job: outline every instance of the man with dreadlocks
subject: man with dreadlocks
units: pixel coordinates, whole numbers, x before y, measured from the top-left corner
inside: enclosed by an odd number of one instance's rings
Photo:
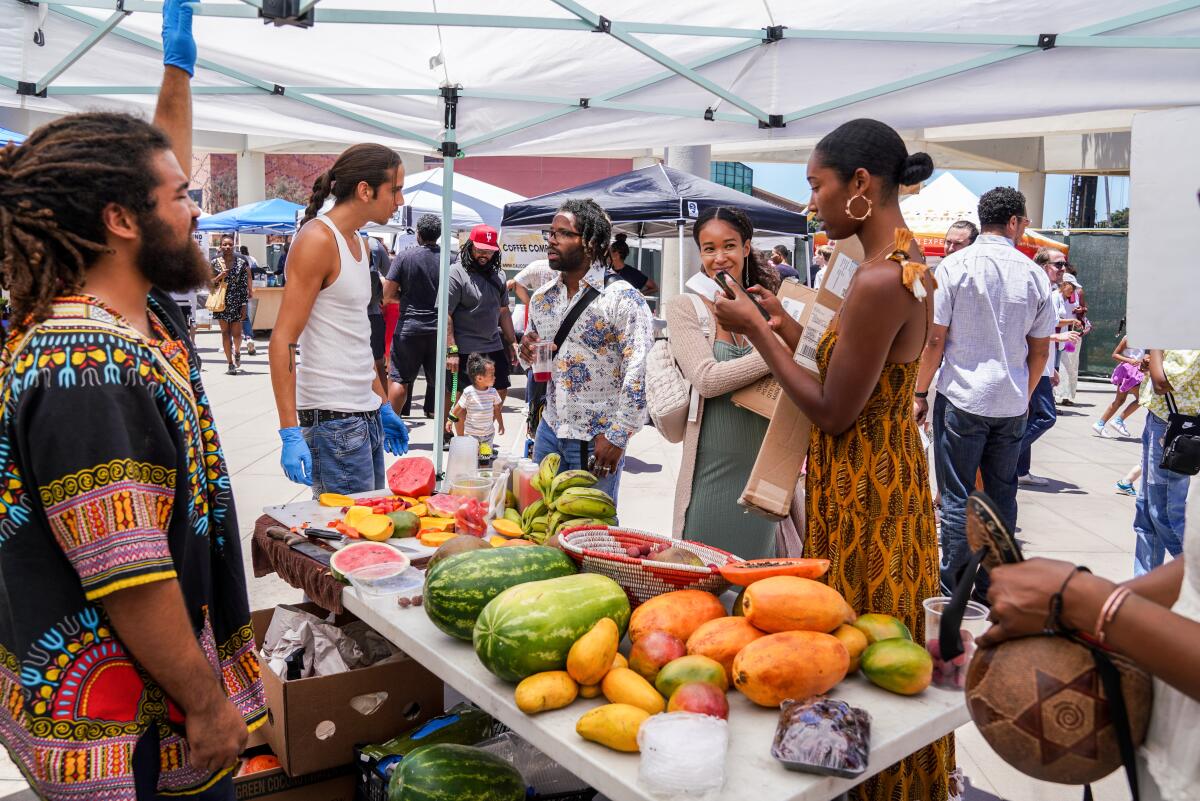
[[[527,368],[533,361],[533,343],[540,339],[561,340],[534,445],[535,460],[556,452],[562,457],[561,469],[588,469],[600,479],[597,487],[617,499],[627,440],[641,428],[646,416],[645,374],[647,357],[653,343],[652,315],[641,293],[624,280],[613,280],[609,267],[611,221],[603,209],[591,199],[570,200],[561,206],[546,234],[548,242],[547,259],[559,277],[536,291],[531,299],[528,329],[522,341],[521,360]],[[576,306],[582,309],[565,335],[559,333]]]
[[[163,7],[164,75],[154,125],[124,114],[92,113],[66,117],[34,131],[23,145],[0,150],[0,272],[14,309],[13,328],[0,359],[0,693],[0,738],[38,795],[48,799],[235,798],[230,773],[249,733],[266,715],[229,479],[186,323],[168,294],[203,286],[210,270],[191,236],[200,212],[187,194],[191,144],[190,78],[196,59],[189,5],[169,0]]]

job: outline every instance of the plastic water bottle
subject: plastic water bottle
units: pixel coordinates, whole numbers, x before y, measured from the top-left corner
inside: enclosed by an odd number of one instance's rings
[[[446,471],[446,481],[448,486],[461,477],[473,476],[478,469],[479,451],[479,442],[474,436],[455,436],[450,440]]]

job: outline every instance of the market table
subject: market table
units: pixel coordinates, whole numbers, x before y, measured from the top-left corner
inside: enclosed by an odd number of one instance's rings
[[[576,721],[586,710],[605,703],[604,699],[579,700],[565,709],[528,716],[518,710],[513,699],[514,686],[490,674],[478,660],[471,645],[444,634],[434,626],[421,607],[401,608],[394,597],[360,596],[355,589],[346,588],[342,600],[345,609],[359,617],[449,685],[574,774],[615,801],[651,801],[653,797],[638,782],[639,755],[619,753],[581,739],[575,732]],[[722,801],[828,801],[919,748],[953,731],[969,720],[963,693],[931,687],[915,697],[898,696],[873,686],[859,675],[842,682],[831,695],[871,713],[871,752],[867,775],[850,780],[786,771],[770,754],[779,711],[757,707],[735,690],[730,693],[730,742],[726,765],[726,782],[718,798]]]

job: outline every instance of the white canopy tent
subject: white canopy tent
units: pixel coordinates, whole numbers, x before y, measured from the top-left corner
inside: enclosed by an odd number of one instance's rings
[[[454,231],[466,230],[483,223],[499,229],[505,204],[525,200],[523,196],[465,175],[457,175],[454,181],[452,192],[451,220],[448,229]],[[442,167],[405,176],[403,192],[404,204],[388,224],[381,226],[369,226],[366,230],[372,233],[404,231],[414,227],[416,222],[423,214],[442,214],[442,199],[446,191],[444,173]]]
[[[251,150],[305,150],[309,142],[344,143],[367,140],[444,156],[443,228],[451,228],[455,158],[463,155],[645,152],[647,148],[699,144],[764,153],[819,136],[846,120],[867,115],[887,121],[912,140],[930,129],[1015,124],[1023,120],[1200,105],[1200,0],[1009,0],[932,0],[903,4],[838,0],[691,3],[681,25],[678,4],[623,0],[509,0],[498,15],[491,0],[293,0],[314,27],[267,28],[260,23],[261,0],[197,3],[195,30],[201,56],[194,84],[196,129]],[[157,89],[160,4],[149,0],[0,0],[0,108],[58,115],[100,106],[150,113]],[[443,277],[449,272],[449,252],[443,249]],[[445,345],[444,315],[438,345]]]

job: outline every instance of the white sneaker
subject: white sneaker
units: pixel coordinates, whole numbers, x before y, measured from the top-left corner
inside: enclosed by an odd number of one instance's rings
[[[1103,438],[1106,438],[1106,424],[1102,421],[1098,420],[1092,425],[1092,429],[1096,436]]]
[[[1045,486],[1049,484],[1049,479],[1031,474],[1026,474],[1026,475],[1018,477],[1018,484],[1028,486]]]
[[[1128,438],[1132,436],[1129,430],[1125,424],[1122,418],[1114,418],[1111,422],[1111,424],[1116,431],[1123,437]]]

